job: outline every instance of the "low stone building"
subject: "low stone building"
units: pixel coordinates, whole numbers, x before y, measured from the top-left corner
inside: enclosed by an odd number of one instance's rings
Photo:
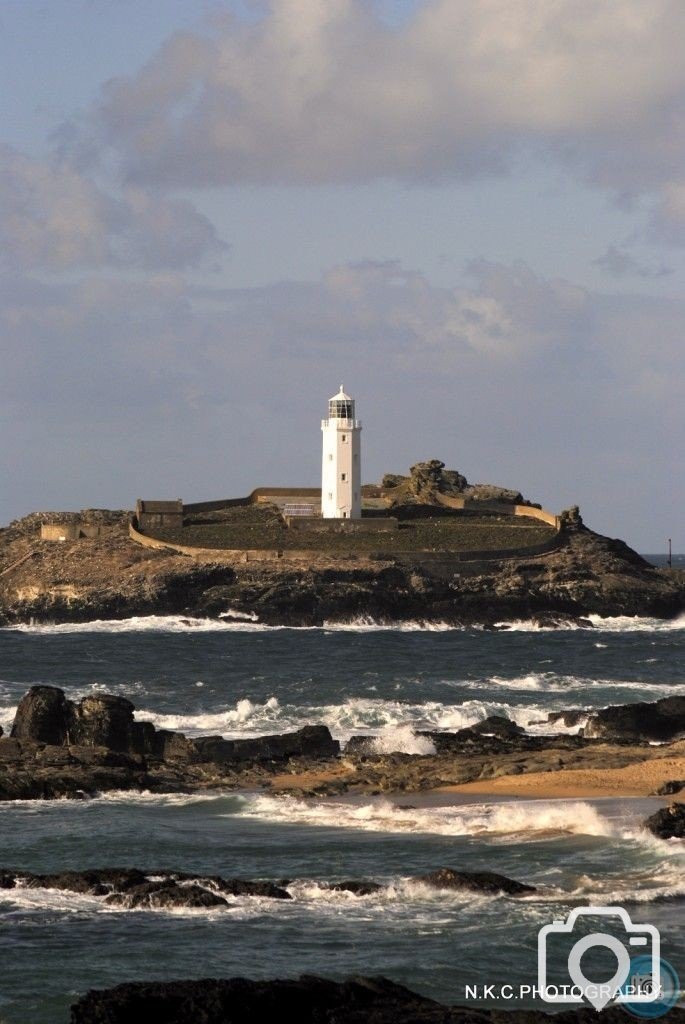
[[[138,499],[136,505],[136,519],[140,530],[165,528],[180,529],[183,525],[183,504],[181,499],[167,500],[148,500]]]
[[[73,522],[41,523],[40,532],[40,539],[51,541],[66,541],[101,537],[103,533],[108,532],[110,528],[99,524]]]

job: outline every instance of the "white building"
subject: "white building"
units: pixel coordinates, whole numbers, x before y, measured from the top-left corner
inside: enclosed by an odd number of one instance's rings
[[[323,518],[361,518],[361,422],[355,419],[355,402],[344,391],[341,384],[339,393],[329,400],[328,418],[321,421],[323,440],[321,513]]]

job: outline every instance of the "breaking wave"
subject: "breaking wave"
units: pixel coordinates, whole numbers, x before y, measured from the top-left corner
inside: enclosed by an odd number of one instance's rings
[[[602,816],[594,806],[585,801],[526,801],[489,804],[411,807],[403,807],[385,798],[371,800],[362,804],[325,801],[310,802],[292,797],[279,798],[259,795],[247,799],[239,815],[276,822],[394,833],[425,833],[450,836],[516,835],[521,841],[533,836],[538,840],[542,834],[552,837],[570,834],[602,836],[615,835],[615,829],[611,822]]]
[[[473,725],[492,714],[504,715],[535,732],[577,731],[578,726],[565,730],[563,725],[545,723],[548,709],[536,705],[520,706],[493,700],[467,700],[455,705],[432,701],[417,703],[367,698],[350,698],[341,704],[321,705],[299,705],[280,702],[275,695],[262,704],[244,697],[233,705],[220,710],[203,713],[160,713],[142,707],[135,712],[136,719],[150,721],[158,728],[178,730],[191,736],[209,733],[220,734],[227,738],[252,737],[271,732],[296,730],[306,724],[324,724],[337,739],[344,740],[355,734],[381,733],[379,752],[402,751],[409,753],[429,753],[428,749],[406,749],[407,744],[424,741],[421,737],[410,739],[412,733],[419,731],[453,731]]]
[[[255,613],[229,609],[215,619],[176,615],[135,616],[118,620],[95,620],[79,623],[37,624],[32,622],[3,628],[39,634],[158,632],[162,633],[197,632],[247,632],[289,629],[311,629],[329,632],[437,632],[462,631],[469,628],[442,621],[415,620],[394,622],[379,622],[368,616],[361,616],[345,621],[325,621],[322,626],[300,627],[269,625],[259,622]],[[658,632],[685,630],[685,614],[670,620],[645,617],[622,616],[606,617],[591,613],[587,617],[597,632]],[[502,632],[548,632],[577,630],[587,628],[572,622],[561,622],[555,625],[542,625],[532,620],[513,620],[496,623]]]

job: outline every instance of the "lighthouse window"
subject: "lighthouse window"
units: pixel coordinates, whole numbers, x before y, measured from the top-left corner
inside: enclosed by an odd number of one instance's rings
[[[347,473],[342,473],[341,475],[341,479],[342,481],[346,481],[347,479]]]
[[[348,435],[344,434],[342,436],[342,441],[344,444],[347,440],[347,436]]]
[[[331,461],[333,460],[333,454],[331,453],[330,452],[328,457],[330,462]]]
[[[334,400],[329,401],[329,414],[330,418],[347,419],[354,419],[354,402],[346,400]]]
[[[333,496],[332,492],[328,492],[328,496],[329,500],[332,500]]]

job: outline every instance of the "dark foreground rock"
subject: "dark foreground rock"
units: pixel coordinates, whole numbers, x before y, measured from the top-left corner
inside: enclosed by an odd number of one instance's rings
[[[254,1024],[258,1021],[292,1020],[300,1024],[552,1024],[591,1024],[598,1019],[593,1008],[572,1009],[552,1015],[538,1010],[503,1010],[463,1006],[447,1007],[382,977],[356,977],[340,982],[314,976],[302,976],[296,979],[257,981],[241,978],[128,983],[106,990],[89,992],[71,1008],[71,1024],[128,1024],[135,1020],[153,1020],[159,1024]],[[625,1024],[626,1016],[623,1007],[608,1007],[602,1011],[602,1024]],[[685,1024],[685,1010],[675,1008],[668,1013],[671,1024]]]
[[[664,839],[676,838],[685,840],[685,804],[675,802],[666,807],[660,809],[645,820],[644,827],[658,837]]]

